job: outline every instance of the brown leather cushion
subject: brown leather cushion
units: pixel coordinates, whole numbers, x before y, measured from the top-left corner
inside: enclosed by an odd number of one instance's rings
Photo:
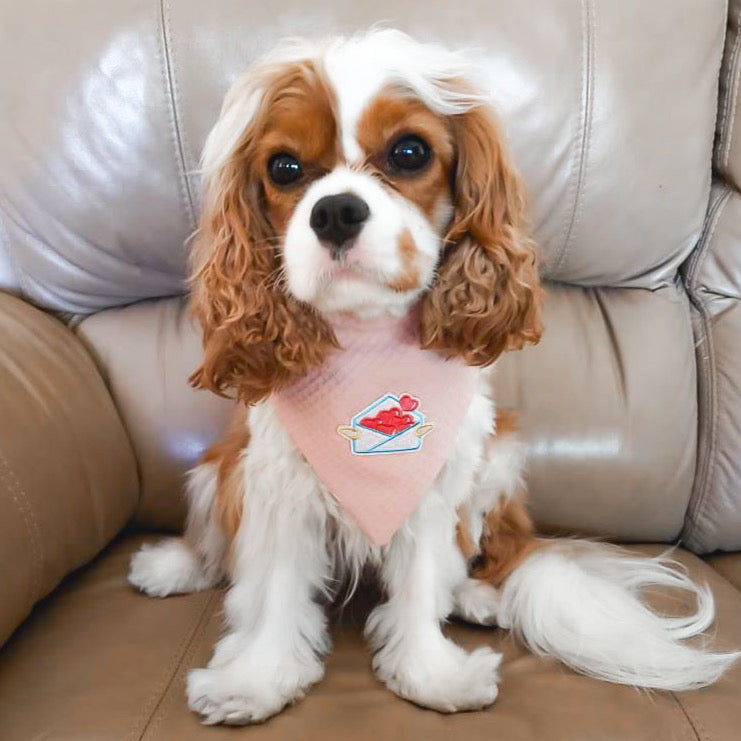
[[[121,530],[135,509],[139,485],[132,451],[114,404],[88,353],[76,337],[61,322],[22,301],[0,292],[0,644],[28,614],[36,601],[48,594],[66,574],[90,560]]]
[[[250,730],[204,728],[185,706],[183,679],[191,667],[204,665],[222,626],[220,591],[154,601],[133,591],[125,582],[128,558],[142,539],[131,537],[111,547],[105,554],[41,605],[0,654],[0,725],[3,741],[27,741],[32,738],[75,739],[179,739],[249,738]],[[668,739],[706,739],[736,741],[741,723],[741,667],[734,670],[715,687],[681,695],[662,693],[650,694],[577,676],[555,661],[535,658],[516,644],[503,631],[452,625],[449,632],[466,647],[489,644],[505,652],[499,700],[485,712],[445,716],[416,707],[393,696],[374,679],[360,631],[368,600],[362,597],[353,601],[334,622],[335,647],[328,660],[326,678],[300,703],[264,725],[255,737],[263,741],[274,739],[337,741],[404,739],[531,740],[623,739],[657,741]],[[709,580],[719,604],[718,643],[725,646],[741,644],[741,593],[695,556],[680,551],[678,555],[695,577]],[[656,554],[658,545],[641,549]]]
[[[735,552],[733,553],[720,553],[706,558],[707,562],[729,582],[734,585],[737,589],[741,590],[741,553]]]

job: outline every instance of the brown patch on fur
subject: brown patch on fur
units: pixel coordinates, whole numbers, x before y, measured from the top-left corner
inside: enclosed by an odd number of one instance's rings
[[[253,70],[251,74],[266,76],[259,109],[247,126],[235,150],[223,166],[207,178],[204,210],[192,258],[192,309],[203,327],[204,363],[190,378],[192,386],[209,389],[221,395],[233,388],[239,400],[249,404],[264,400],[274,389],[284,386],[320,365],[337,344],[332,330],[317,313],[299,302],[280,287],[280,259],[275,241],[313,172],[322,172],[333,163],[336,128],[327,86],[313,62],[305,61],[275,71]],[[303,183],[281,191],[267,181],[266,164],[272,153],[286,149],[306,159],[308,176]],[[229,106],[236,102],[227,99],[221,120],[228,120]]]
[[[423,347],[440,351],[447,356],[459,356],[472,365],[489,365],[505,350],[519,349],[526,343],[537,343],[542,331],[540,316],[541,293],[538,278],[534,245],[526,233],[523,190],[520,180],[514,169],[493,113],[488,107],[480,106],[466,113],[450,118],[452,137],[456,147],[456,162],[454,176],[454,215],[446,239],[448,245],[439,264],[437,280],[421,301],[420,341]]]
[[[546,545],[546,541],[536,538],[532,523],[525,506],[525,494],[522,492],[509,499],[502,498],[498,507],[492,510],[487,516],[483,535],[481,541],[481,563],[471,572],[474,578],[484,580],[496,587],[500,586],[515,568],[536,550]]]
[[[387,184],[417,206],[434,224],[436,213],[442,204],[449,200],[450,192],[448,176],[453,160],[453,145],[449,128],[444,118],[431,111],[419,100],[389,90],[381,94],[365,109],[358,122],[356,135],[358,143],[366,155],[367,163],[375,169]],[[388,158],[390,148],[404,135],[418,135],[431,146],[432,160],[426,169],[418,173],[410,174],[395,172],[389,167]]]
[[[216,517],[226,538],[232,542],[239,527],[242,513],[244,490],[244,481],[241,467],[239,463],[250,439],[250,435],[247,423],[247,409],[240,405],[233,416],[228,430],[224,438],[210,448],[202,457],[202,463],[210,463],[217,466],[217,480],[212,515]]]
[[[335,113],[336,103],[333,92],[321,75],[315,71],[311,79],[301,74],[285,82],[278,99],[272,107],[266,127],[259,140],[255,157],[256,172],[262,176],[263,188],[271,222],[279,234],[283,234],[298,202],[311,182],[333,170],[340,159],[339,141]],[[304,176],[297,184],[286,187],[276,186],[267,175],[268,160],[276,153],[290,153],[297,157],[302,164]]]
[[[499,437],[516,434],[519,428],[517,412],[513,410],[501,409],[497,409],[495,421],[495,440]]]
[[[408,229],[405,229],[400,236],[398,246],[402,262],[402,270],[400,275],[393,280],[387,283],[388,287],[394,290],[402,292],[411,291],[419,286],[419,270],[416,263],[417,251],[414,241]]]
[[[498,504],[487,514],[481,539],[477,545],[473,542],[468,526],[468,513],[465,506],[459,509],[456,536],[458,546],[467,562],[476,561],[471,574],[475,578],[487,581],[496,587],[500,586],[514,569],[532,553],[548,542],[536,537],[533,525],[525,507],[525,492],[521,491],[513,497],[502,496]],[[500,438],[517,434],[517,413],[510,410],[498,410],[496,416],[496,433],[490,437],[489,442],[493,447]]]
[[[459,549],[468,563],[481,552],[474,542],[469,529],[467,525],[469,516],[468,509],[464,504],[458,510],[458,520],[456,528],[456,541]]]

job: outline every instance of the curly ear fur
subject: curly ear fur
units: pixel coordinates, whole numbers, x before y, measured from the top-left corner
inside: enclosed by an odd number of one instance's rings
[[[260,179],[254,168],[255,149],[273,97],[285,86],[287,74],[301,74],[301,70],[286,71],[284,66],[282,76],[268,69],[269,84],[259,90],[260,102],[254,111],[243,111],[242,126],[249,121],[241,136],[235,137],[232,129],[240,118],[233,107],[250,105],[251,95],[238,83],[227,97],[221,116],[207,142],[204,163],[206,178],[205,206],[192,256],[192,310],[202,325],[204,353],[202,366],[191,375],[190,382],[194,387],[210,389],[220,395],[232,388],[239,400],[249,404],[261,401],[273,390],[289,383],[322,363],[326,355],[337,344],[332,331],[318,314],[283,291],[280,285],[280,259],[275,248],[276,234],[265,215]],[[227,142],[233,151],[226,158],[219,144]],[[259,79],[259,72],[252,71],[252,80]]]
[[[453,182],[454,213],[436,280],[421,303],[420,338],[423,347],[440,351],[449,356],[459,356],[472,365],[482,366],[492,363],[503,351],[521,348],[526,342],[537,343],[542,331],[540,315],[541,293],[537,272],[534,245],[525,233],[523,188],[503,146],[503,139],[491,110],[485,105],[450,118],[458,154]]]

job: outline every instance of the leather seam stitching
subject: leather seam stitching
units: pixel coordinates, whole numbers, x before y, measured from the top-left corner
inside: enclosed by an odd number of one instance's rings
[[[171,45],[170,4],[165,0],[159,0],[159,11],[161,31],[160,36],[162,47],[162,73],[165,86],[170,123],[170,131],[172,144],[175,150],[176,166],[178,174],[180,195],[186,212],[186,217],[190,230],[194,231],[196,227],[196,220],[194,199],[187,173],[185,161],[185,151],[181,129],[179,103],[179,92],[174,71],[174,63],[171,51]]]
[[[729,70],[727,75],[725,108],[721,127],[723,143],[723,151],[721,161],[723,170],[727,171],[730,154],[732,137],[731,133],[735,122],[736,112],[735,107],[737,103],[739,88],[739,81],[741,81],[741,68],[738,63],[739,53],[741,46],[741,6],[736,17],[736,37],[729,62]],[[730,93],[733,88],[733,94]]]
[[[139,717],[146,716],[146,719],[138,733],[135,727],[130,735],[140,741],[160,724],[163,715],[158,715],[158,711],[162,709],[175,680],[187,658],[191,655],[194,648],[202,637],[208,619],[213,613],[212,606],[218,595],[219,591],[214,591],[206,600],[191,630],[187,632],[178,646],[174,659],[170,662],[167,674],[168,678],[163,688],[152,695]]]
[[[702,391],[702,395],[698,394],[698,451],[696,472],[689,503],[686,511],[681,540],[693,547],[699,547],[693,540],[698,536],[699,526],[698,519],[708,498],[713,476],[711,463],[715,456],[717,441],[717,406],[715,373],[714,350],[706,301],[701,295],[696,284],[703,263],[710,251],[716,229],[724,209],[729,201],[733,191],[726,187],[723,193],[711,204],[708,216],[695,253],[687,269],[687,290],[691,301],[699,313],[703,336],[696,346],[699,350],[702,343],[706,347],[706,359],[701,363],[696,359],[698,375],[706,369],[704,376],[706,380]]]
[[[43,556],[42,538],[40,528],[29,499],[17,475],[13,470],[4,455],[0,452],[0,478],[3,482],[24,522],[29,538],[34,565],[32,580],[32,595],[30,601],[31,606],[34,601],[34,595],[38,595],[40,591]]]
[[[700,452],[696,480],[687,510],[682,537],[682,541],[693,547],[698,547],[691,542],[696,538],[699,527],[698,518],[705,505],[712,480],[711,463],[714,458],[717,444],[717,433],[716,426],[717,408],[714,347],[709,325],[709,318],[704,308],[699,308],[703,334],[703,339],[707,349],[705,363],[707,368],[705,388],[703,394],[703,405],[706,410],[705,414],[701,414],[698,430],[698,448]],[[701,435],[707,440],[707,446],[702,445]]]
[[[584,188],[591,137],[591,130],[594,90],[594,9],[592,0],[582,0],[582,32],[584,37],[582,57],[582,69],[581,73],[582,87],[580,118],[581,123],[578,128],[579,152],[572,165],[572,185],[569,189],[575,194],[571,214],[567,215],[564,227],[564,240],[552,272],[553,276],[557,276],[565,261],[577,226],[581,218]]]
[[[697,741],[709,741],[709,737],[701,726],[697,718],[693,716],[682,702],[676,692],[672,691],[671,695],[682,713],[687,723],[691,729]]]

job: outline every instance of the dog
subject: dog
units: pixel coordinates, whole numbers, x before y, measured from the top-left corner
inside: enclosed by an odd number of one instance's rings
[[[468,653],[443,635],[440,624],[452,614],[471,622],[511,629],[535,652],[557,656],[575,670],[605,680],[649,688],[684,690],[710,684],[738,657],[680,643],[708,628],[715,610],[709,588],[693,584],[668,558],[640,558],[589,541],[537,538],[524,504],[524,450],[507,415],[495,412],[489,375],[499,355],[539,341],[541,297],[534,244],[527,234],[523,189],[492,106],[463,55],[386,28],[356,36],[320,42],[288,41],[256,63],[232,85],[204,150],[205,205],[192,256],[192,306],[203,330],[204,360],[190,380],[195,387],[236,396],[240,402],[231,429],[188,476],[189,513],[184,537],[145,546],[132,559],[129,582],[153,597],[209,589],[228,576],[225,610],[228,628],[207,667],[189,672],[187,704],[208,724],[261,722],[301,698],[323,675],[322,658],[330,649],[325,610],[343,578],[353,588],[363,568],[375,567],[385,597],[366,620],[377,678],[400,697],[443,713],[486,708],[497,698],[500,655],[485,646]],[[640,589],[656,585],[687,590],[698,600],[695,613],[684,618],[660,617],[642,599]]]

